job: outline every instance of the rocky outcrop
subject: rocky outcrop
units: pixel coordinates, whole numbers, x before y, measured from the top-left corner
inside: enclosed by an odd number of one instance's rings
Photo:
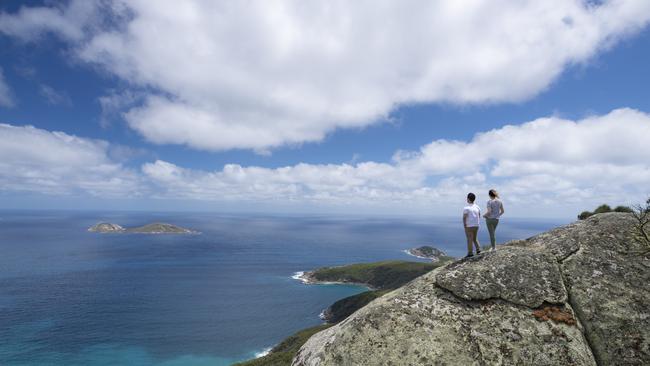
[[[375,300],[340,323],[313,336],[300,350],[293,361],[293,365],[643,365],[650,364],[650,259],[631,235],[632,217],[626,214],[601,214],[579,222],[524,240],[508,243],[495,252],[454,262],[424,275],[406,285]]]
[[[564,303],[567,299],[567,293],[562,280],[559,266],[554,257],[542,252],[532,251],[521,248],[507,248],[496,252],[491,252],[463,261],[455,262],[447,266],[436,275],[436,283],[441,287],[450,291],[458,297],[469,300],[499,299],[533,308],[540,306],[545,302],[552,303]]]

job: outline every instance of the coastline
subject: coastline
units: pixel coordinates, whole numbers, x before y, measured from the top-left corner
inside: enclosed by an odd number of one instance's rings
[[[371,291],[377,290],[378,289],[366,283],[355,282],[341,281],[325,281],[315,280],[311,275],[312,272],[308,271],[299,271],[294,273],[290,278],[300,281],[304,284],[313,285],[350,285],[364,287]]]
[[[261,351],[257,352],[254,353],[254,359],[260,358],[268,355],[275,346],[273,347],[269,347],[265,348]]]
[[[421,259],[422,259],[430,260],[435,261],[440,259],[435,259],[435,260],[429,257],[421,256],[414,254],[410,251],[413,249],[406,249],[402,251],[408,255]]]
[[[419,249],[417,248],[409,248],[411,249],[407,249],[403,250],[403,252],[410,256],[416,257],[416,258],[428,260],[432,262],[432,263],[436,263],[439,262],[445,258],[446,258],[457,259],[444,253],[443,254],[443,255],[433,257],[429,256],[423,256],[416,254],[413,253],[413,251]]]

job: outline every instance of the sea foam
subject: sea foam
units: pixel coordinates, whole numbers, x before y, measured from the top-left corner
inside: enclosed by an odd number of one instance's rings
[[[254,356],[256,358],[264,357],[265,356],[269,354],[272,349],[272,347],[269,347],[259,352],[256,352]]]

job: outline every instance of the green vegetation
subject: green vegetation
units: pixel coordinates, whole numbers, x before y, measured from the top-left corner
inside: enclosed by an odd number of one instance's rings
[[[328,308],[325,313],[325,320],[329,323],[336,323],[345,319],[357,310],[363,307],[375,299],[391,291],[389,290],[376,290],[374,291],[368,291],[342,299],[337,301]]]
[[[629,213],[633,212],[632,208],[625,206],[620,205],[613,209],[607,204],[602,204],[596,208],[593,212],[587,211],[582,212],[578,215],[578,219],[581,220],[587,219],[587,218],[596,214],[612,212],[620,212]]]
[[[376,289],[394,289],[403,285],[411,280],[432,270],[440,266],[442,262],[436,263],[413,262],[407,261],[381,261],[383,262],[353,264],[339,267],[327,267],[318,269],[308,275],[311,280],[323,282],[342,282],[366,284]]]
[[[317,326],[302,330],[287,338],[272,349],[268,355],[255,359],[235,364],[235,366],[287,366],[291,364],[293,358],[302,345],[314,334],[330,327],[333,324],[324,324]]]

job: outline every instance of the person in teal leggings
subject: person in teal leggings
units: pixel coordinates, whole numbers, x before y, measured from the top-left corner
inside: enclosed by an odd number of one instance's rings
[[[503,204],[496,190],[492,189],[488,192],[490,199],[487,203],[487,209],[485,214],[483,215],[486,221],[486,225],[489,233],[491,244],[490,252],[496,250],[496,236],[495,234],[499,219],[504,212]]]

